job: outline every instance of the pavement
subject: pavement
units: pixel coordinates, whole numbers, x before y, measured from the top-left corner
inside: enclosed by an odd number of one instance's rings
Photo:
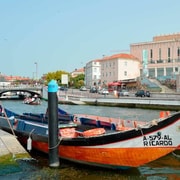
[[[23,157],[29,158],[30,156],[26,150],[24,149],[15,136],[6,132],[2,130],[0,130],[0,157],[4,156],[5,155],[11,154],[15,157],[21,154],[22,155],[23,153]]]

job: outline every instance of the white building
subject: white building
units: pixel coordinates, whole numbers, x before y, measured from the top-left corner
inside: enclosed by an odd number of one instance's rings
[[[91,61],[86,64],[85,71],[85,83],[87,87],[91,87],[98,84],[100,82],[101,78],[101,68],[100,61],[102,60],[93,60]]]
[[[107,57],[103,58],[101,61],[101,81],[107,83],[115,81],[122,81],[131,79],[135,79],[140,76],[140,72],[139,69],[140,63],[138,59],[132,55],[131,54],[127,54],[121,53],[122,54],[117,54]]]
[[[110,82],[116,81],[120,81],[132,79],[135,79],[140,76],[140,62],[137,58],[130,54],[126,54],[122,53],[121,54],[117,54],[110,56],[106,56],[101,59],[89,61],[86,65],[85,72],[86,82],[86,86],[92,86],[96,84],[97,85],[107,84]]]

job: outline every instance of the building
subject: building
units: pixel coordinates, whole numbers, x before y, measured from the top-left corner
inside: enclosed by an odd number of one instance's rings
[[[0,74],[0,86],[4,86],[3,87],[12,85],[12,84],[17,82],[18,81],[25,82],[29,82],[30,79],[26,77],[16,76],[9,76]]]
[[[130,54],[120,53],[122,54],[117,54],[110,56],[105,56],[101,59],[89,61],[86,65],[85,71],[86,85],[88,87],[96,85],[101,86],[105,84],[107,85],[109,83],[115,81],[123,81],[133,79],[135,79],[140,76],[139,65],[139,61],[137,58]]]
[[[127,81],[131,79],[134,79],[138,77],[146,77],[155,78],[161,81],[172,80],[172,82],[176,84],[176,88],[177,92],[180,92],[180,33],[171,34],[165,35],[154,36],[152,41],[148,42],[134,43],[130,45],[130,54],[120,53],[122,54],[117,54],[110,56],[105,56],[101,59],[91,61],[86,64],[85,71],[86,86],[93,86],[94,84],[101,85],[104,83],[107,84],[114,81]]]
[[[75,69],[72,73],[71,71],[71,76],[74,77],[75,77],[81,74],[84,74],[84,68],[79,68],[81,69]]]
[[[173,79],[177,75],[180,73],[180,33],[176,33],[178,34],[174,34],[162,35],[153,37],[153,40],[150,42],[135,43],[130,45],[130,53],[132,54],[140,60],[140,70],[141,76],[145,76],[153,78],[169,78]]]
[[[123,81],[131,79],[135,79],[140,76],[139,69],[139,60],[134,56],[130,54],[120,53],[122,54],[116,54],[108,57],[104,57],[101,61],[101,81],[104,82],[108,83],[114,81]]]
[[[97,85],[101,83],[101,63],[100,65],[101,60],[99,59],[95,60],[93,60],[87,63],[85,69],[85,83],[87,87],[91,87],[95,85]]]

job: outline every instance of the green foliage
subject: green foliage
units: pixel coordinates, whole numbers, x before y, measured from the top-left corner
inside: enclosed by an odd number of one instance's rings
[[[61,85],[61,75],[64,74],[68,74],[69,78],[70,76],[71,75],[67,72],[63,71],[57,71],[55,72],[49,72],[46,76],[46,83],[48,84],[52,79],[57,81],[58,85]]]
[[[71,75],[67,72],[60,70],[62,71],[50,72],[46,75],[46,86],[52,79],[57,81],[57,82],[59,86],[63,85],[61,83],[61,75],[64,74],[68,74],[69,79],[68,86],[68,87],[81,88],[79,87],[84,86],[84,82],[85,76],[84,74],[80,74],[75,77],[71,77]]]
[[[85,76],[84,74],[81,74],[77,75],[77,76],[73,78],[71,76],[71,82],[72,82],[71,86],[73,86],[75,88],[81,88],[79,87],[84,86],[84,82]]]

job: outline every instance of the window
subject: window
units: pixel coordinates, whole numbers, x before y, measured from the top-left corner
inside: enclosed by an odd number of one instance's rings
[[[171,53],[170,52],[170,48],[168,48],[168,62],[171,62],[170,57]]]
[[[159,48],[159,60],[161,60],[161,48]]]
[[[150,49],[150,59],[154,58],[153,57],[153,51],[154,50]]]
[[[180,48],[178,46],[177,53],[178,58],[180,55]]]
[[[170,51],[170,48],[168,48],[168,57],[169,59],[171,55]]]
[[[124,71],[124,76],[127,76],[127,71]]]

